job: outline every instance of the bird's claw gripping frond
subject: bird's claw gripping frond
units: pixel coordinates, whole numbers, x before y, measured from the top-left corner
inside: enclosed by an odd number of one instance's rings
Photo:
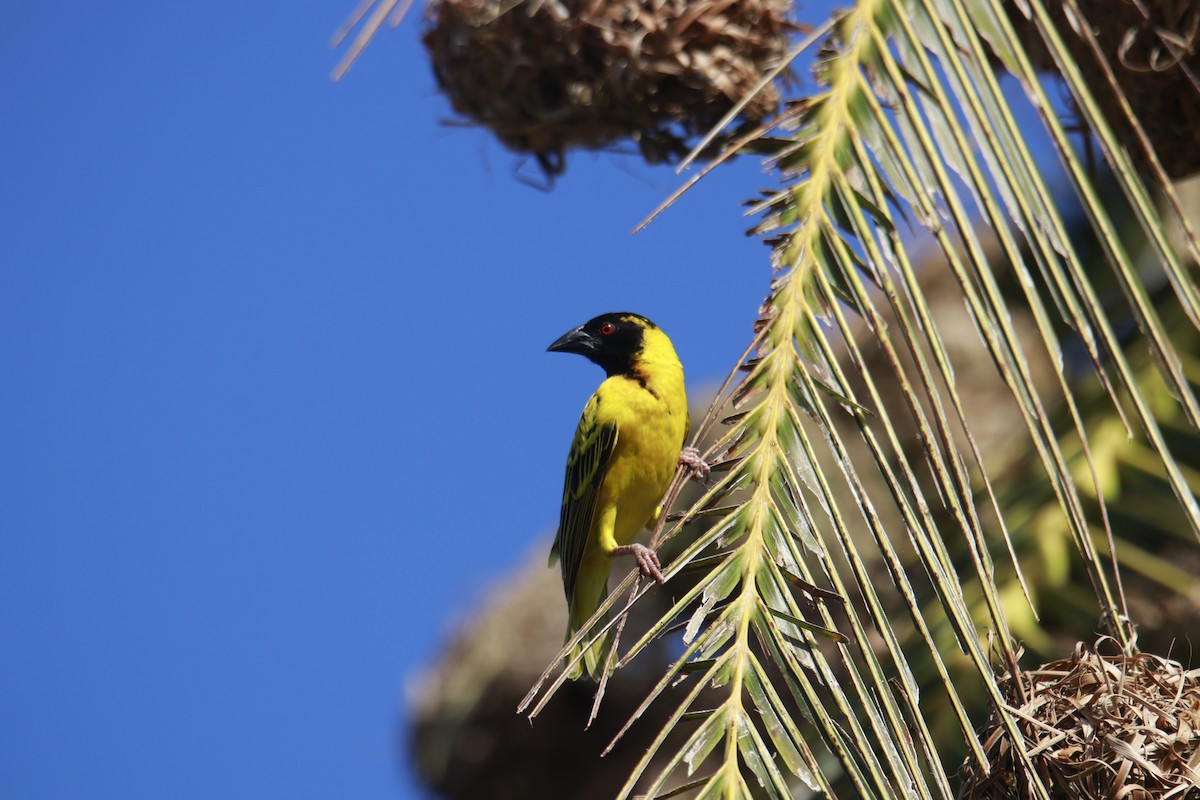
[[[655,552],[644,545],[635,543],[630,545],[618,546],[612,550],[612,556],[625,555],[633,555],[637,561],[640,572],[644,577],[651,578],[660,584],[665,583],[665,578],[661,570],[661,565]]]
[[[697,448],[693,447],[686,447],[682,449],[679,458],[679,464],[687,468],[692,478],[702,482],[707,480],[711,470],[710,466],[705,462]]]

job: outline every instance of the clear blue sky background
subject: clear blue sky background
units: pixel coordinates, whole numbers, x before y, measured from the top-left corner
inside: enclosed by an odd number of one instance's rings
[[[577,155],[553,194],[533,190],[511,178],[515,160],[480,131],[440,126],[449,115],[417,42],[419,14],[376,42],[341,85],[326,77],[338,58],[325,43],[355,2],[10,4],[1,58],[0,201],[0,796],[12,800],[83,798],[405,798],[421,796],[398,756],[404,681],[434,659],[452,624],[532,549],[544,547],[556,520],[563,459],[579,410],[602,374],[582,359],[543,352],[554,337],[599,312],[628,309],[651,315],[674,337],[694,388],[720,379],[744,346],[769,277],[766,247],[746,237],[738,203],[772,181],[748,160],[711,178],[646,232],[630,238],[630,229],[680,182],[671,172],[612,155]]]

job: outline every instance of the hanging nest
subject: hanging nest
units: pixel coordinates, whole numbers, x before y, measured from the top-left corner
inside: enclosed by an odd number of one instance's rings
[[[1051,798],[1065,800],[1196,800],[1200,799],[1200,670],[1186,671],[1176,662],[1145,653],[1101,655],[1079,643],[1073,656],[1019,675],[1020,693],[1011,678],[1004,686],[1008,704],[1016,709],[1024,746]],[[963,782],[959,797],[963,800],[1034,798],[1016,758],[1009,734],[993,717],[980,735],[990,762],[987,775],[969,760],[961,771]]]
[[[1074,0],[1112,71],[1116,81],[1169,179],[1182,179],[1200,171],[1200,4],[1190,0]],[[1141,171],[1150,171],[1145,148],[1128,118],[1101,62],[1069,17],[1065,1],[1045,4],[1058,30],[1105,116]],[[1054,67],[1033,24],[1022,12],[1023,0],[1011,0],[1009,16],[1038,67],[1053,71]]]
[[[793,3],[782,0],[431,0],[427,12],[432,25],[424,36],[438,83],[456,112],[488,128],[512,151],[534,155],[549,177],[563,172],[565,151],[574,147],[601,149],[628,138],[636,142],[645,158],[652,163],[672,160],[687,152],[688,139],[707,132],[784,57],[789,33],[799,29],[786,19]],[[770,84],[749,101],[742,113],[743,125],[761,121],[779,108],[779,91]]]

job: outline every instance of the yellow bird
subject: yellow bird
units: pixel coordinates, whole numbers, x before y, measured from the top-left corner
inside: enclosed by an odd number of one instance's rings
[[[595,318],[557,339],[547,350],[582,354],[604,369],[608,376],[586,403],[568,455],[559,527],[550,555],[550,566],[559,561],[569,610],[568,641],[594,613],[607,596],[607,582],[613,557],[633,554],[643,575],[664,582],[655,551],[633,541],[642,529],[655,523],[661,510],[660,503],[679,462],[701,476],[708,472],[697,450],[683,447],[689,426],[683,368],[667,335],[647,318],[631,313],[608,313]],[[607,635],[585,650],[583,665],[593,678],[599,678],[609,644]],[[581,671],[577,662],[570,677],[578,677]],[[571,653],[572,660],[583,648],[582,644]]]

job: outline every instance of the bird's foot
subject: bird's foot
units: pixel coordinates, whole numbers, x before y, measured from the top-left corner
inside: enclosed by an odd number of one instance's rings
[[[710,474],[711,468],[702,458],[699,450],[694,447],[686,447],[682,449],[679,458],[679,464],[689,469],[690,477],[702,482],[706,480]]]
[[[612,556],[627,555],[633,555],[637,561],[640,572],[644,577],[651,578],[660,584],[665,583],[665,578],[661,570],[659,559],[654,551],[643,545],[636,543],[628,545],[620,546],[613,549]]]

